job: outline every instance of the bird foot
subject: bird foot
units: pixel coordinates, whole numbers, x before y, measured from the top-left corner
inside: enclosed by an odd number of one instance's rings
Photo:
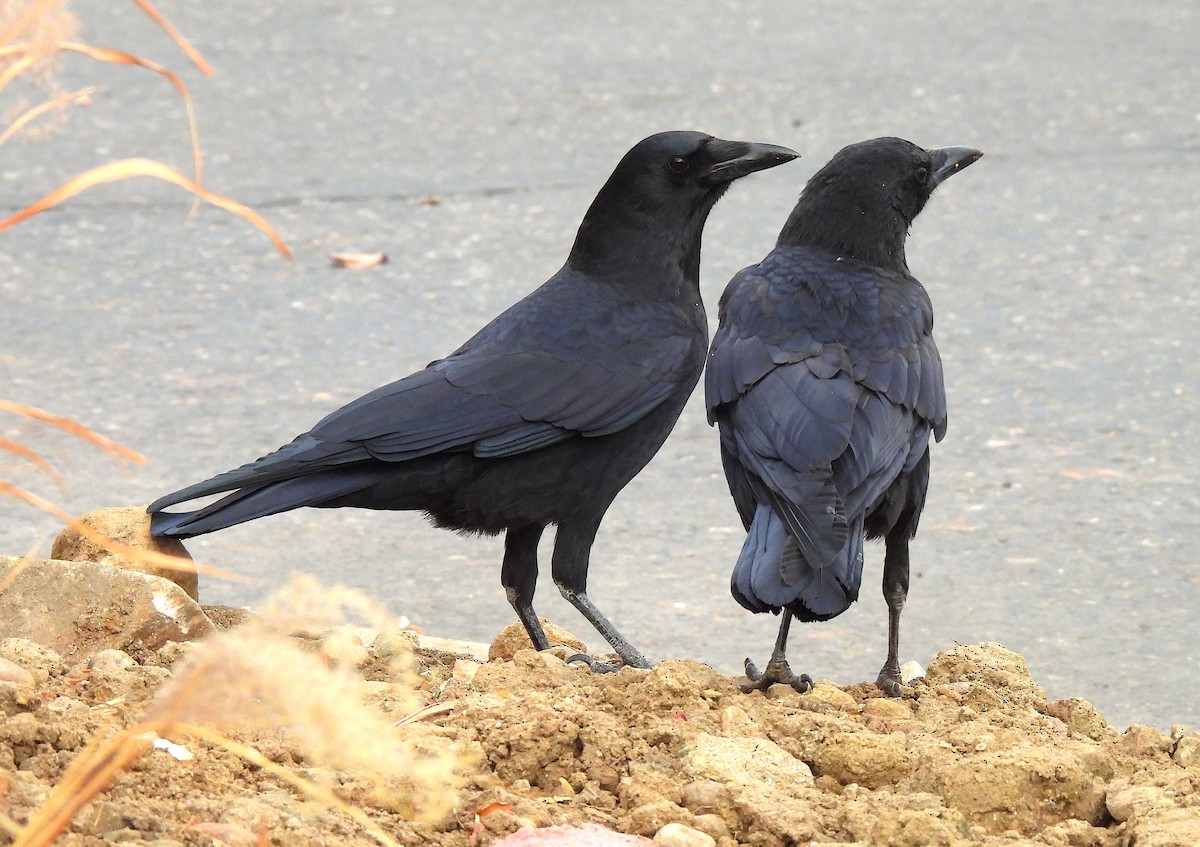
[[[903,694],[903,687],[900,673],[898,668],[890,668],[885,666],[881,671],[876,681],[877,687],[881,689],[886,696],[894,698],[900,698]]]
[[[575,662],[581,662],[587,665],[590,671],[594,673],[612,673],[627,667],[640,667],[640,665],[629,664],[623,661],[615,663],[602,662],[586,654],[577,653],[570,656],[565,660],[567,664],[571,664]]]
[[[748,657],[745,661],[745,672],[748,679],[740,684],[741,689],[745,694],[756,690],[766,692],[771,685],[778,683],[789,685],[799,693],[805,693],[813,688],[814,680],[807,674],[801,674],[798,678],[793,672],[785,659],[773,657],[764,670],[760,672],[756,666]]]

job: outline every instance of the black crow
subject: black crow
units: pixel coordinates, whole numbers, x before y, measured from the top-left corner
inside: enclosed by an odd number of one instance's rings
[[[654,456],[672,429],[703,368],[708,333],[698,280],[702,232],[707,216],[734,179],[793,160],[798,154],[783,147],[718,139],[698,132],[657,133],[637,144],[623,158],[584,216],[566,264],[540,287],[501,314],[450,355],[405,378],[371,392],[332,413],[287,445],[249,464],[162,497],[150,505],[153,535],[186,538],[303,506],[423,511],[438,526],[465,533],[506,534],[500,582],[536,648],[551,646],[533,609],[539,540],[547,524],[557,526],[551,573],[563,596],[591,622],[626,664],[649,668],[647,660],[612,625],[585,593],[589,556],[601,519],[618,493]],[[224,491],[230,494],[193,512],[168,513],[165,507]]]
[[[865,539],[885,538],[883,592],[889,611],[888,654],[876,684],[891,696],[899,696],[898,626],[909,583],[909,541],[916,531],[928,484],[930,435],[939,441],[946,431],[947,417],[941,360],[932,336],[933,318],[929,296],[905,263],[905,240],[911,224],[940,182],[983,155],[964,146],[926,150],[898,138],[879,138],[846,147],[809,180],[768,257],[736,274],[724,291],[704,382],[710,423],[717,423],[727,483],[748,534],[732,575],[731,591],[740,604],[753,612],[784,612],[774,652],[763,674],[747,659],[748,691],[784,681],[803,692],[813,684],[809,675],[794,676],[784,654],[791,620],[829,620],[846,610],[859,594]]]

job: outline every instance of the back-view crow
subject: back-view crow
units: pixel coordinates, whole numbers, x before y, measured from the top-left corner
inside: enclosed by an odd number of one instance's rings
[[[734,179],[796,159],[797,154],[783,147],[723,140],[695,132],[667,132],[644,139],[625,155],[586,213],[565,265],[539,288],[501,314],[452,354],[403,379],[380,388],[334,412],[286,446],[247,465],[160,498],[149,506],[154,535],[186,538],[303,506],[423,511],[438,526],[468,533],[506,533],[501,583],[533,643],[540,650],[550,646],[532,606],[537,576],[537,544],[547,524],[557,526],[551,573],[561,592],[599,631],[626,664],[648,668],[647,660],[616,630],[585,593],[590,550],[602,518],[618,492],[644,467],[666,439],[702,372],[708,328],[698,283],[702,230],[709,212]],[[162,512],[168,505],[231,491],[213,504],[184,513]]]
[[[888,656],[876,682],[888,695],[899,696],[898,625],[909,582],[909,541],[916,531],[928,484],[930,435],[940,441],[947,427],[946,402],[940,358],[932,336],[933,317],[929,296],[905,264],[905,240],[910,226],[940,182],[983,155],[964,146],[925,150],[898,138],[881,138],[845,147],[807,183],[772,252],[762,262],[736,273],[723,294],[704,384],[710,421],[718,424],[723,463],[730,490],[748,534],[732,575],[731,591],[739,603],[753,612],[784,611],[776,647],[763,674],[747,658],[748,691],[784,681],[805,692],[812,678],[793,675],[784,656],[792,615],[805,622],[838,616],[857,598],[862,575],[864,538],[886,538],[883,591],[889,611]]]

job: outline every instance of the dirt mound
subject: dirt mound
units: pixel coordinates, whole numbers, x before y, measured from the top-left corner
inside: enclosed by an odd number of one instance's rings
[[[845,688],[823,681],[804,696],[777,685],[766,695],[740,693],[736,680],[691,661],[667,661],[652,670],[596,675],[531,649],[483,664],[443,651],[419,650],[422,701],[448,709],[397,728],[419,749],[455,749],[466,777],[452,813],[430,824],[406,821],[396,800],[375,793],[354,773],[317,767],[284,731],[250,730],[236,736],[285,768],[315,780],[366,813],[402,844],[486,845],[528,826],[593,825],[676,844],[781,845],[808,843],[879,845],[1033,844],[1078,847],[1195,845],[1200,842],[1200,736],[1179,730],[1169,737],[1144,726],[1118,733],[1084,700],[1047,701],[1020,658],[996,644],[983,644],[942,652],[901,700],[883,699],[870,683]],[[168,747],[143,756],[100,798],[83,809],[59,843],[70,846],[136,841],[158,845],[363,845],[377,843],[352,820],[302,796],[290,783],[204,740],[171,736],[189,754],[180,761]],[[132,723],[191,646],[175,644],[134,657],[111,649],[74,668],[50,650],[17,638],[0,641],[0,783],[7,787],[0,805],[10,818],[25,822],[93,734]],[[361,697],[391,721],[403,716],[373,647],[364,654]]]

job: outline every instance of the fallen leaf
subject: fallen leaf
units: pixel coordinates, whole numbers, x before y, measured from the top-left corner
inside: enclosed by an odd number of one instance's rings
[[[330,258],[334,266],[357,270],[371,267],[388,262],[387,253],[378,252],[374,253],[331,253]]]
[[[1101,477],[1118,478],[1122,476],[1121,472],[1108,468],[1082,468],[1080,469],[1064,469],[1060,471],[1062,476],[1073,479],[1079,479]]]

